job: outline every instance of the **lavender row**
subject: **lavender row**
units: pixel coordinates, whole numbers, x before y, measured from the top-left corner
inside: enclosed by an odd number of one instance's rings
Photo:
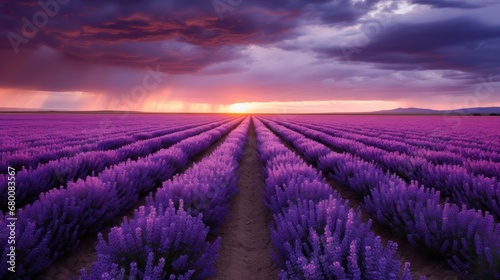
[[[495,144],[490,141],[482,145],[476,141],[471,143],[462,141],[454,141],[450,139],[442,139],[430,138],[427,133],[424,139],[415,135],[415,132],[407,132],[398,136],[392,137],[388,137],[385,129],[372,133],[366,132],[359,128],[347,129],[336,126],[336,128],[323,122],[320,124],[314,124],[307,122],[301,122],[301,124],[336,136],[349,138],[358,137],[360,133],[366,136],[379,140],[383,139],[388,141],[386,144],[388,149],[391,148],[395,151],[403,152],[407,152],[408,145],[425,148],[423,150],[415,151],[428,156],[437,162],[445,161],[445,163],[455,163],[461,159],[461,161],[467,160],[500,162],[500,152]],[[446,154],[442,155],[438,152],[443,152]],[[446,158],[447,155],[453,158]],[[480,170],[475,172],[481,172]]]
[[[267,122],[279,134],[292,144],[300,153],[305,155],[310,161],[318,163],[318,168],[333,179],[358,194],[360,198],[364,199],[363,208],[381,223],[387,225],[394,231],[407,237],[410,243],[432,255],[439,256],[444,259],[456,271],[467,276],[471,279],[496,279],[500,277],[500,225],[495,222],[493,216],[474,210],[468,210],[449,203],[440,204],[440,194],[433,189],[427,189],[420,187],[415,183],[408,184],[396,176],[388,174],[374,164],[362,160],[350,154],[340,154],[333,152],[310,153],[310,147],[316,147],[314,151],[326,146],[311,140],[304,140],[304,136],[292,130]]]
[[[2,118],[0,125],[0,129],[5,126],[12,133],[0,135],[0,153],[9,152],[22,151],[37,147],[44,146],[60,145],[60,143],[66,143],[69,145],[82,145],[91,141],[95,142],[117,134],[124,134],[132,132],[140,132],[146,130],[162,129],[166,126],[178,124],[186,124],[192,122],[198,122],[200,118],[193,116],[184,116],[180,118],[174,115],[170,116],[146,115],[139,114],[127,119],[122,115],[72,115],[66,115],[62,118],[61,115],[37,114],[35,117],[37,121],[33,122],[33,116],[29,115],[9,116],[9,118]],[[221,117],[208,117],[204,119],[208,122],[222,120]]]
[[[500,277],[500,268],[498,264],[500,260],[500,226],[492,216],[479,210],[472,210],[449,203],[440,204],[440,193],[428,188],[420,187],[415,183],[409,185],[396,177],[388,175],[374,165],[363,161],[351,155],[332,153],[319,160],[319,168],[326,173],[331,172],[332,177],[338,182],[352,189],[364,198],[364,208],[381,223],[389,226],[396,232],[406,236],[411,244],[432,255],[441,257],[457,272],[467,276],[471,279],[495,279]]]
[[[181,132],[145,141],[140,141],[123,147],[115,151],[99,151],[84,153],[72,158],[66,158],[48,163],[35,170],[23,170],[17,173],[17,192],[16,201],[19,208],[35,200],[40,193],[62,185],[65,186],[67,182],[82,178],[93,173],[94,175],[102,171],[107,166],[112,165],[130,158],[135,159],[170,145],[186,137],[194,135],[214,127],[219,124],[213,124]],[[7,179],[5,175],[0,176],[0,190],[7,190]],[[1,191],[0,196],[2,209],[6,209],[6,192]]]
[[[9,248],[6,239],[0,239],[1,248],[5,248],[0,265],[0,279],[25,279],[43,271],[56,259],[70,252],[77,246],[80,239],[87,234],[96,233],[136,204],[141,196],[146,195],[175,173],[181,170],[196,156],[200,154],[224,135],[240,123],[242,119],[238,119],[199,135],[188,138],[167,149],[163,149],[156,153],[135,162],[131,161],[118,164],[104,171],[97,177],[88,177],[84,180],[69,183],[66,189],[55,189],[41,195],[39,200],[19,211],[17,219],[16,254],[17,272],[13,274],[7,274],[7,264],[6,259]],[[0,234],[5,235],[7,228],[4,221],[0,226]]]
[[[440,191],[444,195],[460,206],[464,203],[468,208],[488,211],[498,220],[500,220],[500,186],[498,181],[494,178],[488,178],[481,176],[476,176],[467,172],[465,168],[454,165],[435,165],[422,158],[407,155],[393,152],[388,152],[382,149],[366,145],[352,140],[335,137],[325,133],[300,126],[279,122],[289,128],[300,132],[296,137],[300,137],[304,135],[341,151],[353,154],[368,162],[374,162],[386,171],[389,171],[408,181],[417,181],[428,188],[434,188]],[[276,126],[278,130],[287,128]]]
[[[9,166],[17,170],[35,168],[44,163],[62,158],[68,158],[76,155],[80,153],[89,152],[112,150],[140,141],[158,137],[203,125],[208,123],[204,122],[203,123],[186,125],[176,124],[168,128],[156,129],[149,131],[142,128],[137,134],[130,131],[123,133],[117,133],[112,136],[107,136],[99,141],[89,141],[75,145],[62,141],[55,145],[48,147],[44,146],[20,152],[1,155],[0,166],[0,170],[5,170]]]
[[[248,138],[248,131],[250,123],[250,117],[248,117],[238,128],[231,132],[222,145],[220,146],[207,157],[183,173],[164,183],[162,188],[157,191],[155,195],[147,197],[147,204],[152,206],[159,207],[162,201],[173,200],[177,207],[180,200],[184,201],[183,207],[190,215],[195,216],[203,212],[203,222],[209,227],[212,232],[216,232],[219,227],[228,213],[229,207],[229,201],[238,191],[236,184],[239,175],[235,173],[239,165],[238,162],[243,156],[243,148]]]
[[[367,146],[358,142],[331,136],[327,134],[302,127],[291,125],[290,127],[314,139],[332,146],[343,151],[354,154],[367,161],[376,163],[386,170],[391,172],[408,181],[415,180],[427,187],[431,187],[440,190],[442,195],[446,196],[459,205],[465,204],[468,208],[484,210],[488,211],[498,219],[500,219],[500,187],[498,181],[494,178],[487,178],[471,174],[463,167],[452,165],[435,165],[422,158],[398,153],[391,153],[379,148]]]
[[[404,136],[395,137],[379,136],[368,136],[358,133],[346,133],[338,132],[338,129],[330,129],[323,126],[318,126],[304,125],[315,129],[344,138],[355,140],[359,142],[394,152],[405,153],[409,155],[422,157],[436,164],[444,164],[461,165],[465,166],[468,170],[477,174],[483,174],[491,177],[498,176],[500,169],[500,154],[495,152],[488,152],[477,148],[477,146],[465,148],[462,146],[457,146],[450,143],[437,143],[431,140],[424,141],[422,140],[418,141],[418,145],[409,143],[414,139]],[[487,163],[487,165],[477,164],[480,163]],[[487,167],[492,167],[493,165],[494,169]]]
[[[219,247],[219,237],[212,244],[206,240],[209,231],[215,232],[222,223],[228,212],[229,200],[238,191],[236,186],[238,162],[243,155],[243,147],[247,140],[250,118],[247,118],[239,127],[232,131],[222,144],[208,156],[185,172],[163,183],[163,187],[147,198],[146,205],[136,210],[132,219],[126,220],[118,227],[112,228],[105,241],[102,234],[99,234],[99,242],[97,246],[98,259],[92,266],[92,270],[88,273],[83,269],[81,280],[108,279],[124,279],[128,278],[139,279],[206,279],[214,274],[214,265]]]
[[[102,172],[105,168],[127,160],[136,160],[149,154],[170,146],[184,139],[204,132],[218,126],[228,121],[222,121],[172,133],[167,135],[147,140],[135,142],[116,150],[106,151],[94,151],[80,154],[74,157],[69,158],[65,158],[47,163],[34,170],[23,170],[17,173],[16,178],[17,182],[16,191],[16,203],[17,207],[21,207],[36,200],[41,193],[60,186],[66,186],[67,183],[91,175],[95,176]],[[1,210],[7,209],[7,201],[8,176],[2,175],[0,178],[0,192]]]
[[[429,133],[425,131],[413,131],[399,132],[383,130],[373,134],[378,134],[380,138],[389,140],[394,139],[402,139],[407,143],[415,146],[419,146],[433,150],[450,151],[467,156],[467,154],[477,155],[478,152],[482,151],[487,152],[483,155],[484,159],[492,156],[496,159],[500,150],[497,146],[499,142],[492,141],[492,139],[479,140],[480,135],[473,135],[476,137],[470,137],[458,139],[456,140],[451,137],[443,137],[437,138],[429,135]],[[363,134],[368,133],[373,129],[367,128]],[[479,154],[478,159],[483,157]]]
[[[33,139],[21,139],[17,138],[5,139],[0,148],[0,156],[5,157],[15,156],[17,154],[28,153],[34,156],[46,151],[55,150],[66,146],[82,146],[82,149],[89,147],[89,144],[93,144],[100,141],[104,138],[115,137],[115,136],[131,134],[139,134],[142,132],[152,130],[150,131],[161,129],[159,125],[155,127],[145,124],[141,127],[138,123],[137,125],[130,127],[126,130],[114,128],[106,132],[102,132],[98,135],[83,135],[71,136],[76,133],[86,129],[87,128],[80,128],[76,131],[70,126],[59,127],[59,131],[52,133],[46,132],[37,134],[37,138]],[[18,131],[14,132],[23,135],[22,131]]]
[[[35,147],[56,145],[62,142],[76,145],[98,140],[104,137],[108,137],[120,133],[125,133],[131,131],[139,131],[145,128],[160,128],[165,125],[154,119],[140,117],[142,121],[138,122],[134,119],[125,120],[113,115],[86,115],[83,119],[81,115],[67,115],[63,117],[55,115],[42,115],[36,115],[37,122],[33,122],[33,116],[22,116],[10,117],[4,120],[0,126],[7,126],[12,133],[0,136],[2,143],[0,149],[0,153],[20,151]],[[167,118],[167,122],[174,123],[175,119]],[[117,127],[113,124],[121,124]]]
[[[403,127],[391,128],[393,127],[388,127],[382,130],[375,130],[371,127],[367,127],[361,130],[363,135],[388,139],[398,138],[408,140],[417,140],[417,143],[422,144],[430,148],[446,150],[450,148],[448,146],[474,149],[479,148],[484,151],[495,152],[499,151],[494,142],[489,139],[481,139],[481,136],[476,135],[472,141],[470,137],[460,138],[455,138],[449,134],[445,135],[429,135],[429,133],[426,129],[418,130],[420,129],[402,130]],[[330,127],[353,133],[359,133],[360,129],[355,127],[350,129],[346,128],[340,128],[336,126],[328,126]],[[432,146],[432,142],[437,145]]]
[[[409,140],[412,139],[423,141],[429,143],[429,137],[440,146],[446,149],[446,145],[450,144],[457,147],[464,147],[470,149],[477,149],[491,152],[500,153],[499,143],[500,144],[499,139],[495,137],[495,123],[488,123],[493,119],[483,119],[471,123],[475,125],[471,128],[470,124],[464,127],[464,129],[453,131],[455,129],[438,131],[432,126],[429,127],[436,131],[429,131],[428,123],[423,125],[428,129],[413,129],[409,131],[402,132],[399,126],[396,130],[389,128],[386,130],[388,135],[398,136],[401,138],[408,137]],[[478,126],[485,126],[486,130],[479,130],[475,128]],[[367,131],[374,131],[372,127],[367,127]]]
[[[498,177],[500,173],[500,154],[482,151],[476,148],[472,152],[462,153],[464,147],[456,147],[447,143],[445,150],[437,151],[433,148],[438,144],[433,142],[428,142],[425,148],[407,143],[407,137],[388,139],[384,139],[380,137],[368,136],[358,133],[347,133],[339,132],[337,128],[334,129],[323,126],[307,124],[302,124],[302,126],[312,129],[321,131],[336,137],[353,140],[368,145],[383,149],[389,151],[425,159],[437,165],[441,165],[445,164],[452,165],[459,165],[464,167],[466,171],[470,172],[476,175],[484,175],[488,177]]]
[[[45,134],[43,140],[39,140],[33,143],[34,147],[25,147],[19,150],[3,152],[0,155],[2,159],[0,163],[0,168],[7,165],[15,168],[19,170],[23,168],[27,169],[36,167],[38,164],[47,162],[58,158],[74,156],[78,153],[99,150],[115,149],[139,140],[145,140],[171,133],[172,128],[188,124],[184,122],[171,122],[168,124],[160,124],[156,127],[146,125],[136,127],[132,127],[126,131],[120,130],[116,128],[107,133],[103,133],[97,136],[78,137],[82,139],[76,140],[67,139],[67,135],[72,133],[64,127],[60,130],[58,135],[49,135]],[[48,141],[52,143],[49,144],[41,144]],[[200,125],[204,124],[207,122],[198,124]]]
[[[452,125],[441,118],[429,116],[338,116],[333,117],[323,116],[318,118],[313,116],[308,116],[304,118],[306,123],[315,123],[318,125],[326,125],[330,127],[356,133],[361,131],[365,134],[370,136],[377,137],[388,135],[394,135],[401,138],[422,140],[437,144],[437,146],[445,147],[450,144],[454,146],[493,152],[500,153],[500,142],[498,137],[500,121],[496,118],[464,119],[461,125]],[[295,118],[298,120],[303,120],[303,118]]]
[[[275,135],[266,128],[260,121],[256,120],[257,138],[262,161],[265,165],[266,183],[265,202],[273,214],[272,240],[282,269],[280,273],[280,279],[412,279],[409,270],[410,263],[405,264],[402,277],[400,276],[401,264],[396,254],[397,244],[392,241],[383,247],[380,237],[373,234],[370,230],[371,222],[363,224],[358,210],[350,209],[345,201],[327,185],[320,173],[304,163],[298,156],[286,148]]]
[[[32,148],[37,149],[44,147],[48,149],[52,148],[55,149],[63,143],[68,146],[82,146],[89,143],[97,143],[119,135],[132,135],[138,140],[160,136],[166,134],[161,131],[168,127],[197,123],[203,124],[197,119],[191,120],[172,118],[174,119],[165,119],[155,118],[154,122],[145,120],[143,116],[135,116],[134,120],[124,123],[122,127],[113,126],[107,127],[105,125],[92,123],[92,121],[83,121],[83,124],[88,125],[90,124],[97,127],[90,130],[87,128],[79,128],[79,135],[70,136],[76,132],[66,128],[67,123],[51,134],[47,132],[41,133],[40,138],[35,141],[31,140],[29,146],[22,149],[22,151],[28,151]],[[206,123],[223,120],[219,117],[214,120],[205,120],[204,123]],[[46,125],[39,125],[46,130],[51,129]],[[106,143],[100,144],[105,145]]]

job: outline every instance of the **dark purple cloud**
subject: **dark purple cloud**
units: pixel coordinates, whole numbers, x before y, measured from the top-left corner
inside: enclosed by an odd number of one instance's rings
[[[299,22],[300,17],[309,14],[321,16],[326,22],[354,21],[365,12],[357,8],[349,1],[286,1],[281,3],[265,1],[258,1],[241,4],[231,17],[226,17],[224,21],[220,20],[211,1],[162,1],[158,0],[140,1],[95,1],[65,0],[68,4],[59,4],[54,16],[49,18],[47,23],[29,43],[19,45],[20,49],[35,48],[43,44],[70,54],[80,53],[80,49],[73,50],[73,47],[87,48],[102,44],[113,44],[119,42],[143,42],[177,40],[183,41],[193,45],[209,47],[229,45],[260,44],[271,43],[283,39],[283,34],[292,34]],[[43,10],[35,1],[24,0],[0,4],[0,10],[3,15],[0,19],[2,33],[13,32],[22,35],[23,17],[33,23],[34,15]],[[366,1],[365,8],[369,7],[374,1]],[[44,2],[59,3],[55,0],[48,0]],[[4,41],[1,47],[8,48]],[[54,11],[54,5],[48,7]]]
[[[429,5],[438,8],[455,8],[470,9],[482,7],[488,4],[488,1],[465,0],[412,0],[412,3],[416,4]]]
[[[477,20],[466,18],[455,18],[453,19],[414,24],[404,23],[394,24],[386,28],[377,36],[372,38],[366,47],[359,48],[359,53],[353,53],[349,58],[355,61],[359,61],[382,64],[381,68],[403,70],[428,69],[449,69],[473,73],[500,73],[500,56],[495,54],[500,53],[500,26],[487,24]],[[340,45],[330,47],[321,47],[315,50],[325,55],[342,58],[344,54]]]
[[[221,21],[211,1],[173,1],[153,0],[137,2],[133,1],[42,0],[43,6],[32,0],[0,1],[0,34],[3,39],[0,43],[0,48],[5,56],[10,56],[8,52],[16,50],[26,57],[32,57],[31,53],[43,46],[49,47],[65,58],[65,66],[71,61],[142,69],[147,66],[160,64],[162,71],[173,74],[188,73],[195,73],[212,64],[239,59],[243,59],[240,49],[250,44],[267,45],[296,36],[295,31],[304,16],[319,16],[329,23],[353,21],[364,14],[375,1],[366,1],[362,11],[349,1],[287,1],[281,2],[271,1],[255,1],[243,3]],[[18,79],[13,79],[12,75],[3,75],[4,86],[23,79],[28,73],[23,72]],[[36,23],[40,14],[48,19],[40,28]],[[35,67],[25,71],[34,76],[45,76],[37,73]],[[43,90],[54,90],[49,80]],[[52,63],[51,68],[59,67],[59,63]],[[20,63],[31,64],[22,58]],[[17,58],[9,59],[14,65]],[[37,33],[30,39],[32,31]],[[60,81],[63,86],[68,81]]]

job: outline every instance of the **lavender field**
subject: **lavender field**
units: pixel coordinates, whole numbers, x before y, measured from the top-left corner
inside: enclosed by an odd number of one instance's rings
[[[500,117],[432,116],[316,115],[142,114],[34,114],[5,114],[0,116],[0,237],[1,248],[0,279],[370,279],[500,279]]]

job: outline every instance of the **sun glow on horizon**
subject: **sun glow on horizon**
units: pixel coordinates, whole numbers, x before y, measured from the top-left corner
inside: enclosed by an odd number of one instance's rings
[[[158,94],[149,96],[140,102],[115,102],[104,94],[77,91],[67,92],[32,91],[9,89],[0,89],[0,107],[5,108],[38,110],[95,111],[105,110],[150,112],[155,113],[218,113],[241,114],[280,114],[323,113],[353,113],[395,109],[401,107],[415,107],[439,110],[448,110],[467,107],[461,104],[452,106],[452,100],[444,99],[449,106],[438,106],[444,101],[439,99],[436,106],[430,106],[429,104],[412,101],[357,100],[322,100],[300,101],[262,101],[227,103],[191,102],[180,99],[173,99],[170,95]],[[499,102],[489,102],[480,105],[486,107],[500,106]]]
[[[239,113],[237,114],[251,113],[249,112],[251,108],[252,107],[250,103],[236,103],[229,105],[228,109],[229,113]]]
[[[227,106],[227,113],[250,114],[254,113],[275,114],[313,113],[346,113],[367,112],[390,109],[400,107],[399,102],[372,100],[363,101],[355,100],[327,100],[323,101],[320,100],[316,101],[292,101],[284,102],[280,101],[262,102],[253,102],[235,103]]]

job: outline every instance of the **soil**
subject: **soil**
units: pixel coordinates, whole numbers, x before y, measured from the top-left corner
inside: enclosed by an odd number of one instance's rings
[[[213,279],[254,279],[258,280],[277,279],[279,268],[274,265],[271,256],[272,247],[269,227],[272,217],[264,205],[262,193],[265,182],[261,164],[258,157],[258,150],[253,122],[251,123],[248,142],[244,150],[244,156],[238,169],[240,176],[238,181],[239,193],[232,199],[228,219],[220,231],[221,241],[221,247],[219,253],[219,258],[216,265],[216,275]]]

